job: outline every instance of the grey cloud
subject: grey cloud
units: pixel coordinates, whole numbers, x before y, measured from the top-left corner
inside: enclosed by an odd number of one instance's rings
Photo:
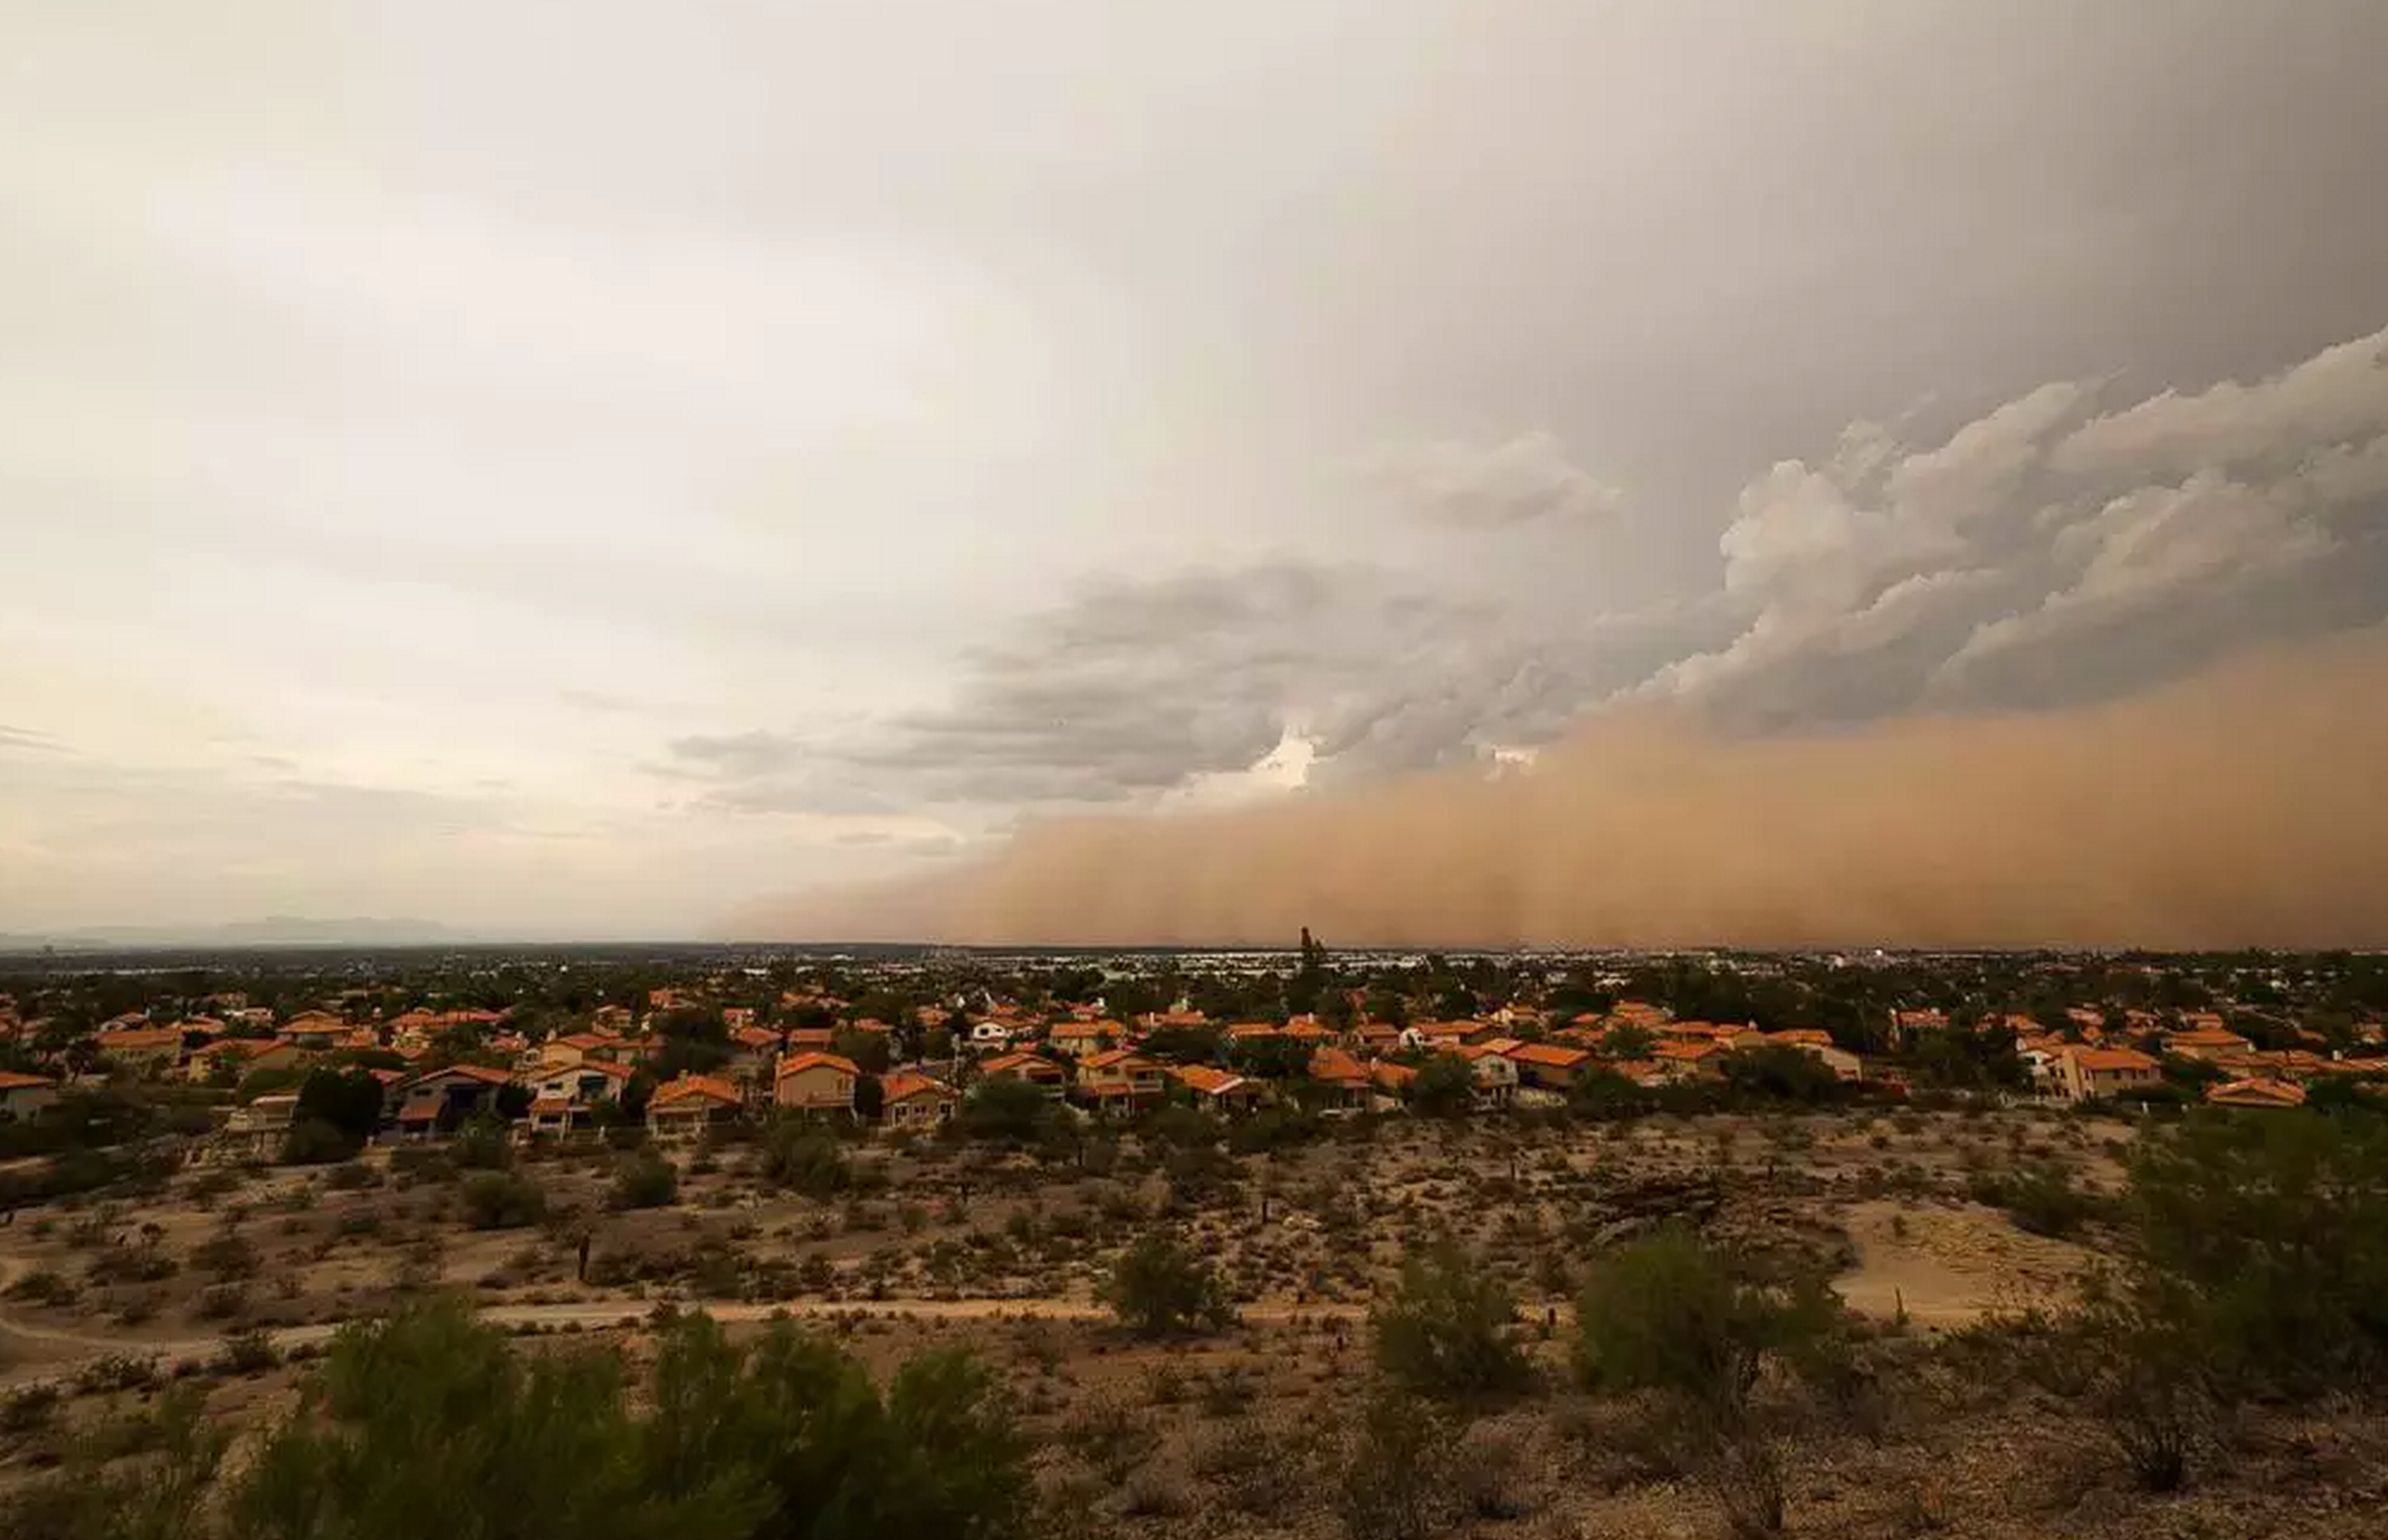
[[[1376,479],[1391,492],[1436,519],[1461,526],[1497,529],[1552,519],[1607,520],[1618,513],[1621,493],[1575,464],[1559,439],[1546,429],[1533,429],[1495,444],[1445,441],[1414,452],[1385,456],[1376,467]]]
[[[667,747],[677,759],[692,761],[723,774],[737,777],[767,775],[785,770],[801,762],[805,752],[801,744],[781,734],[758,730],[734,735],[719,736],[694,735],[673,740]]]
[[[1785,461],[1750,483],[1721,543],[1728,587],[1757,607],[1753,621],[1730,645],[1669,665],[1645,690],[1698,698],[1730,715],[1762,721],[1873,715],[1915,704],[2040,706],[2142,687],[2246,645],[2369,622],[2388,614],[2382,509],[2388,504],[2388,332],[2333,347],[2267,379],[2158,396],[2091,416],[2098,391],[2074,381],[2045,385],[1959,428],[1937,448],[1910,449],[1862,425],[1821,465]]]

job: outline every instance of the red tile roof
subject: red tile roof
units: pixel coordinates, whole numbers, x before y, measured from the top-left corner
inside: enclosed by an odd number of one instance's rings
[[[881,1077],[884,1103],[891,1104],[922,1095],[948,1099],[957,1094],[951,1088],[929,1076],[909,1071],[897,1071]]]
[[[807,1051],[781,1059],[776,1068],[775,1078],[781,1078],[817,1067],[827,1067],[850,1075],[859,1075],[858,1067],[850,1060],[829,1052]]]
[[[650,1108],[673,1106],[685,1102],[706,1101],[731,1107],[742,1105],[743,1100],[736,1088],[727,1082],[712,1076],[684,1074],[656,1089],[649,1102]]]

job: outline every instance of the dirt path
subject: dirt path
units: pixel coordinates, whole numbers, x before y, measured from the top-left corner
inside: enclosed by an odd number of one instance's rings
[[[858,1316],[881,1318],[950,1320],[1012,1318],[1106,1322],[1113,1317],[1107,1308],[1083,1301],[1053,1298],[984,1299],[891,1298],[850,1301],[802,1301],[768,1304],[687,1300],[670,1301],[682,1308],[700,1308],[720,1322],[756,1322],[783,1314],[801,1320]],[[157,1359],[161,1368],[210,1361],[222,1351],[224,1336],[146,1338],[65,1330],[25,1320],[0,1309],[0,1333],[57,1350],[48,1361],[0,1368],[0,1388],[67,1380],[88,1362],[110,1356]],[[601,1329],[638,1325],[663,1301],[627,1297],[540,1305],[492,1305],[478,1309],[482,1319],[502,1327]],[[1365,1318],[1365,1305],[1332,1304],[1302,1305],[1260,1303],[1239,1311],[1245,1321],[1275,1325],[1297,1319]],[[269,1330],[266,1336],[282,1350],[327,1343],[348,1320]],[[0,1290],[23,1270],[23,1264],[0,1257]]]

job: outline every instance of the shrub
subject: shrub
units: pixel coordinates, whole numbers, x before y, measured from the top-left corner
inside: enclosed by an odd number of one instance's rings
[[[1379,1385],[1372,1394],[1347,1450],[1336,1493],[1338,1515],[1352,1540],[1423,1540],[1442,1531],[1452,1505],[1449,1473],[1450,1431],[1429,1404],[1389,1385]]]
[[[545,1195],[537,1183],[523,1175],[506,1171],[480,1171],[469,1178],[460,1190],[467,1225],[476,1229],[510,1228],[537,1224],[546,1214]]]
[[[1216,1272],[1173,1241],[1164,1231],[1149,1231],[1123,1253],[1099,1295],[1132,1330],[1149,1336],[1222,1328],[1232,1320],[1233,1313]]]
[[[610,1195],[611,1205],[617,1209],[638,1209],[667,1206],[677,1200],[677,1174],[669,1161],[650,1152],[625,1156],[617,1165]]]
[[[384,1178],[375,1169],[360,1162],[351,1160],[337,1165],[324,1175],[324,1183],[329,1190],[339,1191],[362,1190],[381,1186]]]
[[[808,1196],[824,1198],[842,1193],[856,1185],[853,1165],[841,1144],[831,1135],[792,1121],[774,1124],[766,1137],[760,1170],[769,1181]]]
[[[2063,1238],[2075,1232],[2098,1211],[2098,1200],[2074,1187],[2069,1172],[2059,1166],[2043,1164],[2016,1174],[1999,1185],[1999,1200],[2019,1228],[2034,1234]]]
[[[449,1159],[458,1169],[498,1171],[510,1169],[513,1164],[513,1151],[505,1127],[491,1119],[480,1118],[467,1124],[448,1147]]]
[[[236,1231],[226,1229],[194,1247],[190,1254],[191,1266],[221,1282],[233,1282],[254,1278],[260,1263],[255,1247]]]
[[[1529,1375],[1524,1355],[1505,1332],[1514,1317],[1514,1304],[1505,1287],[1487,1269],[1454,1247],[1445,1246],[1405,1264],[1397,1293],[1371,1317],[1377,1363],[1389,1377],[1410,1392],[1440,1399],[1455,1400],[1498,1394],[1517,1388]]]

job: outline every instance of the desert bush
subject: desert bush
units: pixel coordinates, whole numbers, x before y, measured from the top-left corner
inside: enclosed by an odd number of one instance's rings
[[[1397,1292],[1370,1316],[1376,1360],[1383,1373],[1412,1393],[1444,1400],[1461,1400],[1500,1394],[1518,1388],[1529,1377],[1525,1355],[1506,1333],[1515,1313],[1510,1292],[1491,1270],[1453,1245],[1445,1245],[1405,1264]]]
[[[608,1201],[613,1208],[628,1210],[668,1206],[677,1200],[678,1177],[671,1162],[653,1152],[643,1152],[623,1156],[616,1165]]]
[[[536,1224],[545,1216],[546,1203],[543,1190],[529,1177],[509,1171],[483,1170],[464,1181],[460,1193],[465,1222],[474,1229],[513,1228]]]
[[[260,1261],[255,1246],[233,1229],[225,1229],[193,1248],[190,1256],[191,1266],[220,1282],[233,1282],[254,1278]]]
[[[269,1536],[464,1534],[500,1540],[560,1534],[584,1540],[737,1540],[896,1534],[1012,1540],[1025,1532],[1025,1447],[990,1379],[970,1359],[944,1353],[911,1359],[882,1388],[845,1352],[782,1321],[743,1352],[703,1317],[665,1317],[651,1381],[632,1406],[617,1355],[600,1351],[515,1353],[507,1338],[449,1301],[343,1330],[293,1411],[229,1479],[218,1476],[221,1446],[193,1398],[169,1397],[149,1444],[158,1452],[129,1471],[90,1470],[86,1450],[70,1450],[67,1475],[15,1493],[0,1511],[0,1533],[46,1540],[269,1540]]]
[[[760,1172],[770,1182],[811,1197],[827,1198],[845,1192],[857,1185],[854,1165],[840,1142],[832,1135],[792,1120],[775,1124],[765,1136]]]
[[[1148,1231],[1124,1252],[1099,1292],[1101,1298],[1132,1330],[1148,1337],[1225,1328],[1234,1317],[1217,1273],[1162,1230]]]
[[[340,1191],[363,1190],[382,1186],[383,1177],[375,1168],[361,1162],[351,1160],[334,1166],[324,1177],[325,1186],[332,1190]]]
[[[1425,1540],[1443,1530],[1454,1503],[1450,1480],[1450,1431],[1430,1403],[1390,1384],[1380,1384],[1373,1391],[1347,1448],[1336,1491],[1337,1514],[1351,1540]]]

